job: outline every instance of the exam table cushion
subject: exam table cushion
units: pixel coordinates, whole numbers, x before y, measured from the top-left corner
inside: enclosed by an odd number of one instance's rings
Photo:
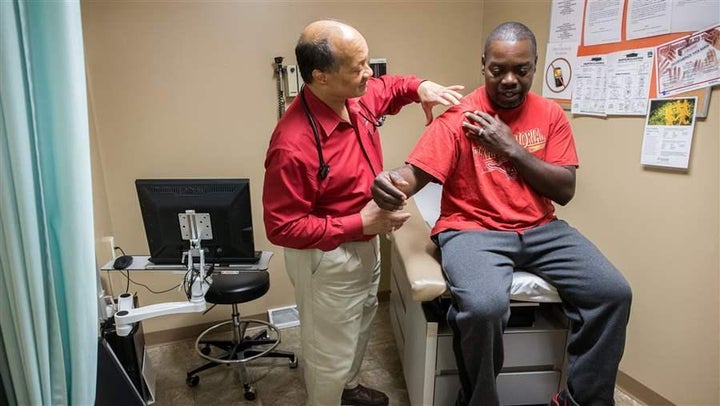
[[[447,288],[438,259],[439,250],[429,237],[431,229],[439,215],[442,189],[440,185],[434,183],[430,183],[407,202],[406,210],[411,213],[411,217],[400,230],[395,231],[392,237],[398,256],[397,260],[401,261],[404,267],[411,292],[412,299],[416,301],[430,301],[446,293]],[[514,272],[511,290],[511,299],[519,301],[544,302],[561,302],[560,298],[555,288],[540,277],[524,271],[519,270]]]

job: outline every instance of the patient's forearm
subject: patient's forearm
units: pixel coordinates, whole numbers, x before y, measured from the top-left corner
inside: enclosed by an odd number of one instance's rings
[[[385,172],[380,173],[376,178],[371,189],[373,198],[376,203],[380,208],[391,211],[400,210],[405,206],[407,198],[413,195],[428,183],[432,178],[428,174],[417,168],[410,165],[407,165]]]
[[[433,179],[431,176],[422,170],[410,164],[408,164],[390,171],[398,174],[405,180],[406,184],[399,184],[395,183],[395,186],[399,189],[409,198],[419,191]]]

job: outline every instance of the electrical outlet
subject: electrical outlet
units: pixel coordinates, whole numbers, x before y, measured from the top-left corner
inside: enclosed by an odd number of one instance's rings
[[[106,249],[109,251],[105,251],[109,254],[109,259],[113,260],[116,258],[114,241],[114,237],[112,236],[105,236],[101,238],[101,239],[104,249]]]

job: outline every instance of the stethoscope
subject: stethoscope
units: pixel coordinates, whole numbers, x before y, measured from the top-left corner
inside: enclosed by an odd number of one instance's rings
[[[313,132],[319,163],[318,177],[322,180],[326,179],[330,170],[330,166],[325,162],[322,150],[320,136],[305,97],[305,88],[304,85],[300,92],[301,96],[301,100],[305,114]],[[380,127],[384,124],[385,116],[378,118],[374,115],[370,109],[366,106],[362,100],[359,100],[359,104],[363,107],[365,111],[370,117],[367,116],[361,112],[359,114],[376,128]],[[369,165],[374,176],[377,176],[369,157],[369,156],[360,138],[358,131],[355,131],[356,137],[360,146],[364,156]]]

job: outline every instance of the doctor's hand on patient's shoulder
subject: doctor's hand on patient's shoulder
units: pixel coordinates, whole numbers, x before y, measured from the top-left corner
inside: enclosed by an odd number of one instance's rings
[[[360,212],[362,218],[363,228],[363,234],[367,235],[386,234],[394,231],[402,226],[410,217],[410,213],[399,211],[390,211],[382,209],[371,199]]]
[[[464,96],[457,91],[464,89],[464,86],[458,85],[444,86],[431,81],[426,80],[419,85],[417,92],[426,116],[426,125],[429,125],[433,120],[433,116],[432,109],[435,105],[440,104],[447,106],[456,105],[460,104],[460,99]]]
[[[384,171],[377,175],[371,188],[371,192],[374,200],[380,208],[392,211],[401,210],[406,204],[407,196],[399,187],[407,186],[408,182],[396,171]]]

